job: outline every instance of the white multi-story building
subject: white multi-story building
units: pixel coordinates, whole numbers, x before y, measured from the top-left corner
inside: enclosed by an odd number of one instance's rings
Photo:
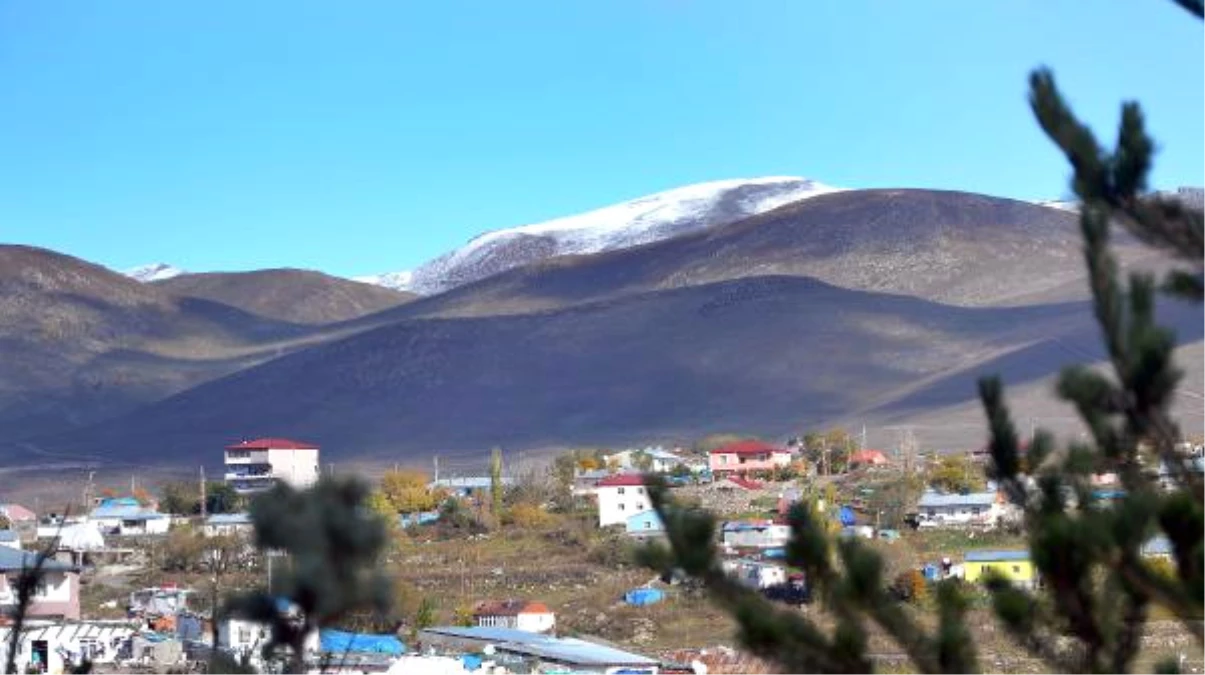
[[[598,482],[595,491],[598,502],[599,526],[604,527],[615,524],[626,524],[628,517],[652,508],[644,483],[644,477],[638,474],[619,474],[605,478]]]
[[[271,487],[278,481],[286,483],[296,488],[304,488],[316,482],[320,474],[319,449],[316,445],[280,438],[261,438],[230,445],[225,450],[225,481],[241,493],[260,492]]]

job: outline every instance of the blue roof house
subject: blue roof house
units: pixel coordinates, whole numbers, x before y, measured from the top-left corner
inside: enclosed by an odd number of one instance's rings
[[[1010,514],[1011,507],[1000,493],[994,490],[968,493],[943,493],[930,489],[925,492],[918,503],[918,510],[920,518],[939,525],[977,525],[991,527]]]
[[[665,526],[655,510],[646,510],[633,514],[626,519],[626,533],[630,536],[639,537],[664,535],[665,531]]]
[[[170,524],[170,517],[155,510],[141,505],[135,498],[113,498],[103,500],[89,513],[89,518],[104,534],[129,535],[149,535],[166,534]]]

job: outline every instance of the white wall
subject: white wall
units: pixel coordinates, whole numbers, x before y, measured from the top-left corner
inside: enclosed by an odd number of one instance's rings
[[[242,619],[228,618],[218,625],[218,643],[219,647],[242,653],[246,653],[250,650],[256,653],[265,645],[270,638],[270,628],[266,625]],[[317,652],[320,647],[319,633],[314,630],[307,638],[305,642],[305,650]]]
[[[651,509],[651,504],[643,486],[600,486],[597,491],[599,518],[599,526],[604,527],[615,524],[626,524],[627,517]]]
[[[268,460],[273,475],[294,487],[301,488],[307,487],[316,482],[319,476],[319,451],[315,449],[289,450],[278,450],[274,449],[268,451]]]
[[[551,613],[520,613],[517,618],[516,627],[520,630],[535,632],[544,632],[551,631],[555,625],[555,615]]]
[[[963,524],[977,522],[995,524],[1004,512],[1000,504],[994,503],[989,507],[965,505],[947,505],[919,508],[920,515],[939,522],[959,523]]]

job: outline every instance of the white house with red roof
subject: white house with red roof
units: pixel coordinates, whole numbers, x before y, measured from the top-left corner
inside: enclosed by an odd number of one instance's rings
[[[617,524],[626,524],[628,516],[652,509],[643,478],[640,474],[619,474],[606,477],[597,483],[595,491],[598,502],[599,527]]]
[[[260,438],[241,442],[225,447],[225,481],[241,493],[253,493],[268,489],[279,481],[297,488],[307,487],[316,482],[320,474],[319,449],[317,445],[283,438]]]
[[[732,443],[712,450],[709,454],[709,467],[713,474],[717,475],[735,473],[744,473],[752,471],[771,471],[777,468],[789,466],[791,459],[791,454],[789,450],[756,440],[748,440]]]
[[[478,604],[474,611],[474,623],[479,627],[505,628],[536,633],[552,632],[555,627],[555,615],[544,603],[521,600],[505,600],[500,602],[485,602]]]

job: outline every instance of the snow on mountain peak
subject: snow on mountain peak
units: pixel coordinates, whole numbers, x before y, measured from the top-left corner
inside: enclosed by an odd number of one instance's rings
[[[426,263],[412,271],[356,278],[357,280],[425,294],[433,294],[522,265],[553,256],[594,253],[631,247],[730,223],[803,199],[840,190],[806,178],[777,176],[747,179],[733,179],[694,184],[657,193],[571,216],[488,232],[473,238],[465,245]]]
[[[129,277],[141,282],[149,282],[169,279],[186,273],[186,271],[165,263],[153,263],[128,269],[121,272],[125,276]]]
[[[413,271],[402,271],[397,272],[355,277],[351,280],[358,282],[375,285],[396,290],[403,291],[409,290],[412,281]]]

